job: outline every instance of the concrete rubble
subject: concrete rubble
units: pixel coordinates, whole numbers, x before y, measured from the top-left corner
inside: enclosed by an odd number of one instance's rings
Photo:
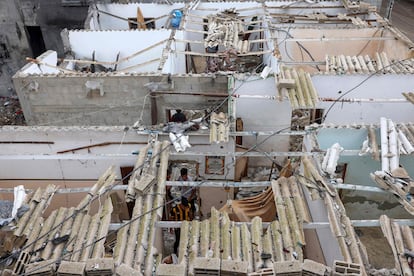
[[[355,79],[373,76],[384,83],[395,74],[404,81],[414,73],[413,44],[381,18],[370,4],[351,0],[329,1],[301,1],[240,2],[238,8],[231,7],[237,2],[203,2],[169,3],[167,16],[156,14],[164,5],[153,4],[151,18],[144,18],[145,6],[134,6],[133,19],[101,10],[106,4],[93,4],[87,30],[65,30],[62,34],[65,46],[72,55],[60,60],[55,51],[48,51],[33,59],[15,75],[14,80],[29,125],[48,124],[53,120],[56,124],[115,125],[131,125],[131,117],[136,123],[131,127],[136,135],[128,142],[144,145],[133,150],[138,156],[123,152],[113,156],[122,159],[119,167],[133,166],[125,191],[130,219],[121,223],[112,223],[115,207],[109,194],[115,186],[119,175],[117,166],[108,168],[77,206],[58,208],[43,216],[58,188],[54,184],[37,190],[26,200],[29,210],[5,233],[1,251],[7,265],[0,275],[158,275],[162,276],[197,275],[368,275],[370,266],[366,249],[357,234],[336,186],[346,178],[339,161],[344,144],[330,143],[326,150],[320,148],[315,133],[331,126],[305,126],[324,120],[335,103],[372,102],[397,102],[406,106],[414,101],[413,92],[398,91],[399,99],[342,99],[358,85],[338,97],[323,78],[346,85]],[[381,118],[380,124],[342,126],[366,130],[360,156],[368,154],[381,165],[382,170],[371,174],[373,180],[383,189],[393,193],[410,214],[414,214],[414,182],[400,164],[400,156],[407,157],[414,152],[414,126]],[[213,207],[204,220],[173,222],[163,220],[168,204],[166,183],[170,154],[183,163],[194,161],[198,178],[201,171],[206,180],[189,182],[191,187],[224,189],[217,196],[217,204],[226,204],[219,211]],[[234,201],[227,186],[236,189],[241,182],[230,183],[231,162],[244,155],[273,163],[269,172],[265,169],[256,187],[265,183],[266,188],[257,188],[261,194]],[[409,258],[414,258],[414,240],[411,229],[382,216],[380,220],[382,230],[393,250],[397,270],[402,275],[412,275]],[[167,131],[170,141],[157,140],[162,126],[169,130],[172,110],[181,106],[201,113],[211,111],[209,130],[190,136],[184,135],[185,131]],[[92,148],[108,145],[113,142],[84,146],[83,141],[47,155],[40,150],[35,159],[80,161],[83,150],[90,160],[112,157],[112,151],[105,156]],[[163,264],[162,229],[181,228],[177,264]],[[242,102],[244,98],[255,99],[260,116],[246,115],[246,132],[235,129],[236,107],[248,115],[250,106]],[[274,166],[281,158],[297,161],[298,167],[276,177]],[[128,29],[111,29],[103,24],[104,15],[127,22]],[[233,138],[248,136],[244,145],[253,145],[252,150],[234,153]],[[208,171],[214,156],[223,174]],[[109,33],[113,42],[130,40],[132,52],[122,43],[109,44]],[[324,255],[323,246],[332,246],[333,256]],[[262,151],[258,140],[265,141],[274,138]],[[359,106],[355,114],[363,118],[365,110]],[[141,45],[142,39],[152,40],[151,45]],[[258,126],[263,129],[260,135],[251,129]],[[149,143],[135,140],[141,134]],[[341,257],[331,265],[326,260]],[[46,129],[33,127],[31,131],[40,132]],[[200,151],[185,152],[190,146]],[[193,146],[188,142],[190,137],[197,141]],[[94,201],[99,201],[98,208],[91,208]],[[205,73],[196,74],[203,65]],[[130,127],[124,127],[124,139]],[[187,153],[197,157],[189,161]],[[357,48],[346,40],[359,43]],[[28,158],[26,153],[16,158]],[[274,130],[282,124],[283,130]]]

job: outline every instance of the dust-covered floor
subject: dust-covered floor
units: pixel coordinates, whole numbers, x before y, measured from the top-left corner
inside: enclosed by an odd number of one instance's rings
[[[366,248],[370,264],[371,264],[373,268],[378,269],[386,268],[391,269],[395,267],[394,257],[390,246],[383,234],[380,227],[363,227],[355,229],[361,241]]]
[[[414,40],[414,0],[396,0],[392,12],[391,19],[391,23],[405,34],[412,40]]]

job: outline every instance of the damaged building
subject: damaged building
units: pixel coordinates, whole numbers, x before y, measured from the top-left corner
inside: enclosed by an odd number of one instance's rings
[[[61,33],[65,57],[50,49],[32,59],[14,74],[13,80],[28,126],[3,126],[0,130],[1,199],[6,207],[1,229],[2,241],[0,260],[2,275],[356,275],[412,275],[414,252],[413,225],[414,202],[413,159],[414,146],[413,103],[414,43],[376,12],[376,7],[364,1],[269,1],[142,3],[98,3],[90,5],[83,29],[66,29]],[[190,220],[174,221],[170,214],[186,194],[195,192],[194,217]],[[174,235],[171,229],[180,229],[177,253],[173,254]],[[185,181],[179,176],[183,167],[188,170],[189,179]],[[186,118],[177,121],[177,113]]]

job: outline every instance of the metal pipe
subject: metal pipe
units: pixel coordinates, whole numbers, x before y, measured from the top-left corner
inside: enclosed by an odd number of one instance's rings
[[[380,122],[381,128],[380,127],[381,147],[381,165],[382,171],[390,171],[388,155],[389,150],[388,143],[388,136],[387,119],[383,117],[380,118]]]

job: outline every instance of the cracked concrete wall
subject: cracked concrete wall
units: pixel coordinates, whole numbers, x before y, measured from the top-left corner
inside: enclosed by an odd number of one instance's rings
[[[81,28],[87,13],[87,7],[61,7],[61,1],[37,0],[2,0],[0,3],[0,96],[10,96],[15,93],[12,81],[12,75],[24,65],[26,57],[32,57],[33,55],[29,42],[25,26],[39,26],[41,30],[46,49],[51,49],[56,50],[61,57],[63,54],[63,46],[60,36],[60,32],[64,27]]]
[[[28,125],[131,125],[141,118],[144,125],[149,125],[153,123],[151,115],[151,104],[155,98],[148,97],[151,87],[157,90],[169,90],[160,86],[168,84],[168,76],[103,76],[98,74],[87,76],[22,76],[18,73],[14,78],[15,85]],[[223,76],[217,77],[204,77],[172,76],[171,80],[174,86],[172,91],[175,95],[166,95],[167,92],[155,94],[157,103],[156,114],[158,119],[157,123],[166,122],[166,109],[203,109],[210,106],[215,106],[224,99],[227,94],[227,77]],[[102,88],[88,90],[86,85],[87,81],[95,83],[99,82]],[[186,95],[186,93],[195,93],[199,95]]]
[[[30,52],[22,20],[19,11],[17,2],[13,0],[4,0],[0,2],[0,96],[9,96],[13,94],[14,90],[11,78],[16,71],[25,63],[24,57],[29,56]]]

